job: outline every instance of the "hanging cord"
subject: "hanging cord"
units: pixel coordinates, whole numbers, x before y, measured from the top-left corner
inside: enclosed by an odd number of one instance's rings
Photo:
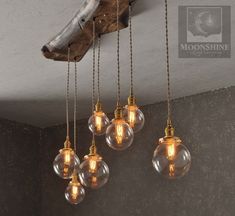
[[[92,79],[92,116],[94,111],[95,111],[95,73],[96,61],[95,57],[96,59],[95,50],[95,36],[96,32],[95,23],[95,18],[93,18],[93,64]]]
[[[132,4],[130,1],[129,6],[129,31],[130,47],[130,68],[131,72],[130,76],[131,74],[130,80],[131,78],[130,96],[133,97],[134,95],[134,91],[133,76],[133,44],[132,29]]]
[[[99,35],[98,40],[98,56],[97,71],[97,86],[98,96],[97,101],[100,102],[100,96],[101,98],[100,89],[100,62],[101,46],[101,35]]]
[[[95,23],[95,16],[93,19],[93,64],[92,79],[92,115],[94,114],[95,108],[95,70],[96,64],[95,57],[96,59],[95,50],[95,36],[96,32]],[[92,145],[95,146],[95,135],[96,134],[92,133]]]
[[[165,34],[166,40],[166,56],[167,72],[167,100],[168,112],[167,116],[168,114],[168,121],[172,120],[171,119],[171,97],[170,80],[170,65],[169,60],[170,62],[169,51],[169,42],[168,19],[168,5],[167,0],[165,0],[165,22],[166,36]]]
[[[77,88],[78,90],[77,85],[77,59],[75,56],[74,62],[75,70],[74,77],[75,75],[74,79],[74,83],[75,87],[73,88],[75,88],[74,93],[74,150],[76,154],[77,148],[77,90],[78,92]]]
[[[66,89],[66,117],[67,133],[67,140],[69,140],[69,89],[70,73],[70,46],[68,46],[68,63],[67,74]]]
[[[121,92],[120,87],[120,36],[119,21],[119,0],[117,0],[117,73],[118,71],[117,78],[117,106],[120,106],[120,96]]]

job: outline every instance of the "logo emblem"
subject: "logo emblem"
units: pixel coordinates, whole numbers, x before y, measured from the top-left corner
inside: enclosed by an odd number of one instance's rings
[[[231,20],[230,16],[231,10],[229,6],[180,6],[179,9],[179,57],[182,58],[229,58],[231,51]]]

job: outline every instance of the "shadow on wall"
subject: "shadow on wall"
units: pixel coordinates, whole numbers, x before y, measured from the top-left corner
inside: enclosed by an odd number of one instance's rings
[[[35,100],[30,100],[5,101],[0,101],[0,116],[13,121],[16,121],[43,128],[50,126],[61,124],[65,123],[65,99],[53,100]],[[83,99],[79,99],[78,104],[78,119],[89,118],[90,114],[81,116],[81,113],[89,113],[88,110],[91,111],[91,98],[90,97]],[[106,112],[112,112],[115,108],[116,98],[114,97],[107,101],[103,104]],[[71,95],[70,106],[70,121],[73,121],[73,95]]]
[[[51,165],[55,156],[63,145],[66,129],[65,125],[47,128],[44,131],[42,157],[42,216],[82,215],[110,216],[153,216],[157,215],[182,216],[203,216],[207,215],[230,216],[235,212],[234,199],[235,181],[234,160],[235,150],[234,146],[235,138],[234,134],[235,122],[235,87],[229,88],[174,100],[173,120],[176,131],[176,135],[181,137],[184,143],[189,149],[192,155],[192,166],[189,174],[180,180],[170,181],[160,177],[153,168],[151,161],[153,153],[159,138],[163,136],[166,122],[166,103],[160,103],[144,106],[143,111],[146,117],[146,124],[142,131],[135,136],[135,140],[132,146],[124,152],[116,152],[110,149],[105,142],[104,137],[99,137],[97,143],[100,153],[109,166],[110,170],[110,180],[102,189],[95,191],[88,190],[84,201],[78,206],[72,206],[65,201],[64,190],[68,183],[58,178],[54,173]],[[87,127],[87,119],[79,124],[78,136],[79,144],[78,150],[80,159],[87,154],[91,139],[91,135]]]
[[[133,6],[134,8],[133,12],[133,16],[138,15],[147,11],[151,10],[156,7],[157,7],[163,3],[162,1],[158,0],[147,0],[149,1],[143,0],[136,0],[136,1]]]

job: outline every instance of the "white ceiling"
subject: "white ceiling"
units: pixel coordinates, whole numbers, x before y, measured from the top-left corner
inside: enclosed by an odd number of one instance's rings
[[[27,123],[43,127],[65,122],[64,105],[64,99],[66,63],[56,62],[43,58],[40,49],[48,40],[60,31],[71,18],[80,6],[82,0],[33,0],[0,0],[0,60],[0,117]],[[164,20],[164,8],[163,0],[139,0],[136,4],[134,9],[136,14],[133,20],[134,30],[134,36],[135,84],[139,105],[151,104],[165,99],[166,83],[165,73]],[[169,17],[171,61],[173,95],[175,98],[194,94],[235,84],[235,60],[232,52],[232,59],[178,59],[178,5],[221,5],[221,0],[208,0],[204,1],[192,0],[169,0]],[[102,94],[105,110],[110,113],[115,107],[115,82],[116,72],[115,53],[116,35],[112,33],[103,37],[101,68]],[[89,117],[90,108],[91,84],[91,55],[89,51],[79,65],[79,118]],[[128,94],[129,73],[128,40],[128,29],[121,31],[121,43],[122,97],[124,103]],[[235,0],[223,0],[222,5],[231,5],[233,10],[235,4]],[[232,35],[234,32],[235,16],[232,12]],[[232,50],[234,50],[234,37],[232,37]]]

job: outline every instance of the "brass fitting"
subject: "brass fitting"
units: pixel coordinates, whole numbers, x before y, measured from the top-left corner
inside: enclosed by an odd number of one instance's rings
[[[91,147],[90,145],[89,152],[90,150],[89,156],[93,156],[97,154],[97,148],[95,144],[95,140],[93,138],[92,143]]]
[[[122,119],[123,117],[123,108],[119,105],[118,105],[114,113],[115,117],[115,119]]]
[[[97,101],[96,105],[95,106],[95,111],[97,112],[101,112],[102,110],[102,104],[99,102],[101,101]]]
[[[175,130],[173,126],[172,127],[172,123],[170,119],[168,119],[167,122],[167,127],[165,129],[165,136],[168,137],[173,137],[174,135]]]
[[[64,143],[64,148],[71,148],[71,144],[70,139],[67,135],[66,140]]]
[[[136,104],[136,98],[132,95],[131,94],[128,98],[128,105],[131,106],[135,106]]]
[[[74,183],[78,182],[78,180],[77,173],[75,171],[72,176],[72,182]]]

